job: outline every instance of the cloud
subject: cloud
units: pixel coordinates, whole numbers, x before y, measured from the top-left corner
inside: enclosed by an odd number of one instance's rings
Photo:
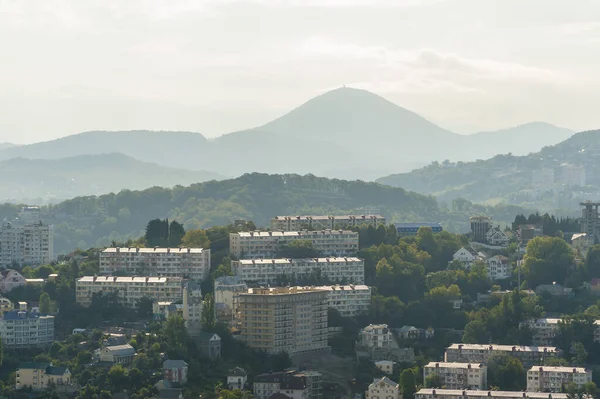
[[[600,32],[600,21],[582,21],[576,22],[566,23],[558,26],[557,31],[560,34],[573,36]]]

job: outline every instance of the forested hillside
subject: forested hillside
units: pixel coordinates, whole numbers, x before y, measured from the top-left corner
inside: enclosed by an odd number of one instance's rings
[[[464,200],[454,201],[451,206],[439,206],[435,198],[376,183],[321,178],[310,175],[268,175],[255,173],[228,180],[199,183],[187,187],[177,186],[171,189],[155,187],[141,191],[124,190],[120,192],[97,196],[78,197],[43,209],[46,222],[55,224],[55,250],[59,253],[69,251],[77,247],[82,248],[107,245],[112,241],[123,241],[140,236],[148,220],[159,218],[175,219],[183,223],[186,228],[231,224],[235,219],[253,220],[258,226],[267,226],[270,218],[275,215],[298,214],[336,214],[378,212],[386,216],[389,222],[408,221],[430,221],[441,222],[445,228],[451,231],[468,231],[468,216],[480,213],[490,214],[499,222],[511,223],[515,214],[529,212],[520,208],[503,206],[491,207],[475,206]],[[18,205],[6,204],[0,207],[0,218],[13,219],[20,209]]]

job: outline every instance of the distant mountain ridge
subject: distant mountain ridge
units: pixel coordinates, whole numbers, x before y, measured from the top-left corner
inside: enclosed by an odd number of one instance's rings
[[[487,201],[508,201],[526,206],[528,202],[558,208],[573,208],[580,200],[600,197],[600,129],[576,134],[556,145],[545,147],[540,151],[525,156],[499,155],[485,161],[449,163],[433,163],[425,167],[406,173],[394,174],[377,179],[377,182],[406,189],[428,195],[433,195],[442,200],[448,201],[461,197],[474,202],[483,203]],[[568,187],[569,182],[561,181],[564,164],[585,168],[586,187]],[[547,183],[534,183],[534,173],[548,173]]]
[[[0,160],[17,157],[51,159],[88,154],[119,152],[142,161],[156,163],[170,167],[213,171],[232,176],[249,172],[314,174],[323,176],[369,180],[390,173],[413,170],[434,160],[442,161],[446,159],[467,161],[510,152],[517,154],[538,151],[542,146],[556,144],[569,131],[549,125],[527,125],[503,132],[459,135],[437,126],[418,115],[368,91],[348,88],[340,88],[315,97],[284,115],[260,127],[227,134],[209,141],[200,133],[135,131],[123,132],[86,132],[56,140],[12,148],[0,149]]]
[[[44,201],[69,198],[85,195],[96,195],[120,191],[124,189],[136,190],[155,186],[170,187],[177,185],[186,185],[211,180],[219,180],[225,177],[215,173],[168,168],[157,164],[142,162],[122,154],[114,153],[113,154],[83,155],[55,160],[14,158],[0,162],[0,201],[40,198]]]

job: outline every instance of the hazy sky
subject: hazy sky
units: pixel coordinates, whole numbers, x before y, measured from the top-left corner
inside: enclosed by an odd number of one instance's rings
[[[116,129],[192,130],[211,136],[260,125],[320,93],[344,85],[368,89],[422,115],[444,127],[462,133],[501,128],[538,120],[578,130],[600,128],[600,24],[600,0],[309,0],[70,0],[0,0],[0,141],[23,143],[45,140],[87,130]]]

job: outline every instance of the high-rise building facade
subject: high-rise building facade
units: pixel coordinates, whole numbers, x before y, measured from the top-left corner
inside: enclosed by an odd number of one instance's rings
[[[317,231],[293,231],[283,232],[279,231],[269,232],[256,231],[252,232],[248,232],[230,233],[230,254],[239,259],[277,258],[278,253],[282,246],[294,241],[308,241],[312,243],[313,248],[323,256],[340,257],[354,256],[358,250],[359,233],[346,230],[321,230]]]
[[[2,340],[2,344],[4,348],[26,348],[43,347],[51,345],[54,340],[54,316],[44,315],[23,310],[14,310],[5,313],[0,319],[0,336]]]
[[[318,216],[277,216],[271,219],[270,225],[271,231],[298,231],[306,229],[310,230],[335,229],[345,229],[356,226],[367,225],[375,227],[386,224],[386,218],[380,215],[351,215],[333,216],[322,215]]]
[[[331,258],[314,258],[288,259],[284,258],[278,259],[249,259],[233,260],[231,264],[232,272],[242,280],[248,283],[269,284],[276,282],[283,277],[293,280],[297,278],[307,277],[318,274],[332,282],[339,283],[364,284],[364,260],[354,257],[333,257]]]
[[[249,289],[247,293],[239,294],[240,339],[253,348],[260,349],[272,354],[285,352],[291,355],[301,353],[328,349],[327,340],[328,331],[327,318],[327,295],[325,291],[309,287],[280,287],[270,288]]]
[[[109,247],[100,252],[100,273],[105,275],[122,274],[165,277],[179,277],[188,278],[195,281],[202,281],[208,276],[210,269],[210,249],[194,248],[129,248]]]
[[[492,226],[492,218],[487,216],[474,216],[469,218],[471,229],[472,240],[474,241],[483,243],[486,242],[486,235]]]
[[[438,389],[424,388],[415,393],[415,399],[492,399],[496,398],[501,399],[568,399],[570,394],[564,393],[550,393],[523,391],[498,391],[449,389]],[[584,395],[584,399],[593,399],[588,395]]]
[[[18,225],[7,222],[3,223],[0,229],[0,267],[4,268],[8,268],[14,265],[25,266],[35,266],[43,264],[47,264],[54,261],[54,233],[53,226],[45,224],[40,220],[34,223],[22,225]]]

